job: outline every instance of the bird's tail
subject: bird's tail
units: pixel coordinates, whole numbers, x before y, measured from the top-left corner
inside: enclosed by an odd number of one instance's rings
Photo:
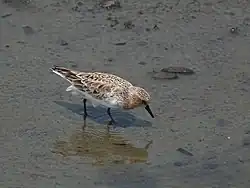
[[[76,71],[63,67],[55,66],[51,68],[50,69],[50,70],[61,77],[65,79],[71,83],[76,80],[80,78],[76,75],[79,74],[79,73],[80,72]]]

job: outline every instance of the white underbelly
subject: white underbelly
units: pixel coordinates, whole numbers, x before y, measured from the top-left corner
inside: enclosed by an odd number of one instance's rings
[[[104,106],[111,108],[119,108],[120,106],[118,104],[117,100],[110,98],[106,98],[102,100],[97,99],[93,97],[89,94],[81,91],[76,88],[72,85],[70,86],[65,90],[72,93],[72,95],[78,95],[82,96],[86,99],[87,99],[88,102],[91,102],[94,107],[101,105]]]

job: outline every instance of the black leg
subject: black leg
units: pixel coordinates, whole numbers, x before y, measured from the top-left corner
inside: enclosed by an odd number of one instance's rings
[[[113,118],[110,111],[110,108],[108,108],[107,111],[108,114],[111,119],[112,123],[116,123],[115,122]]]
[[[108,132],[109,134],[110,128],[111,125],[115,125],[116,123],[111,114],[110,109],[109,107],[107,110],[107,112],[110,118],[111,119],[107,125]]]
[[[86,126],[86,119],[88,115],[87,112],[86,105],[86,101],[88,100],[84,99],[83,98],[84,108],[84,124],[82,128],[84,130]]]
[[[86,107],[86,103],[87,99],[83,99],[84,107],[84,117],[85,121],[87,116],[88,116]]]

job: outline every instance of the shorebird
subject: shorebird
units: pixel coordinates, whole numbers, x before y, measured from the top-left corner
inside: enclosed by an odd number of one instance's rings
[[[99,72],[84,72],[78,71],[63,67],[57,66],[53,66],[50,70],[61,77],[67,80],[71,85],[65,90],[75,95],[79,95],[83,96],[84,112],[84,123],[83,130],[86,125],[86,119],[88,115],[86,105],[87,100],[91,102],[94,107],[100,105],[107,107],[107,113],[111,119],[110,123],[116,123],[112,116],[110,112],[111,108],[120,108],[126,110],[134,109],[143,105],[153,119],[154,116],[149,106],[150,96],[146,90],[140,87],[134,86],[130,82],[115,75],[107,73]]]

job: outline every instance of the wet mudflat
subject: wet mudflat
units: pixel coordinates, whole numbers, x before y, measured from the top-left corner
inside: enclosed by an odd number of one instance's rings
[[[122,188],[133,187],[154,188],[171,187],[222,188],[230,187],[245,188],[250,186],[250,134],[249,99],[250,55],[249,51],[250,5],[248,1],[193,1],[161,0],[121,1],[113,7],[111,2],[101,3],[97,1],[75,1],[57,0],[49,1],[1,0],[0,5],[1,36],[0,45],[0,76],[1,80],[0,109],[0,186],[7,187],[43,188],[48,187],[113,187]],[[114,73],[146,88],[153,95],[151,107],[157,118],[152,120],[143,109],[126,112],[114,111],[112,116],[120,122],[108,135],[106,128],[108,117],[105,113],[105,109],[89,107],[91,117],[87,121],[87,128],[85,132],[81,132],[83,107],[79,98],[73,97],[65,91],[69,84],[57,76],[49,72],[49,68],[55,64],[87,71],[104,71]],[[180,73],[176,79],[159,70],[169,70],[168,67],[185,67],[194,70],[195,74],[185,75]]]

